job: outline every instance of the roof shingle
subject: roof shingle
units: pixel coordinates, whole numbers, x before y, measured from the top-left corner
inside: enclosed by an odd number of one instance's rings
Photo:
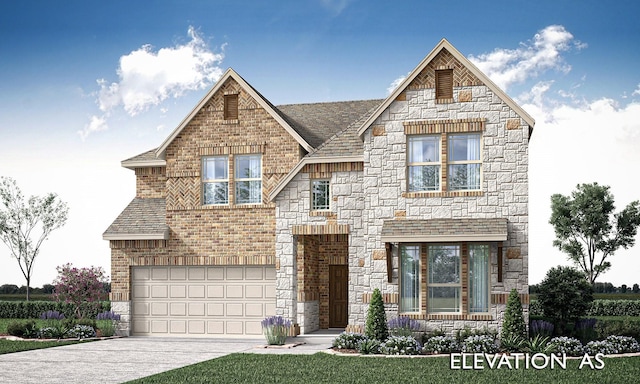
[[[102,235],[105,240],[127,240],[160,239],[168,239],[169,228],[166,224],[166,204],[164,198],[134,198],[131,202]]]

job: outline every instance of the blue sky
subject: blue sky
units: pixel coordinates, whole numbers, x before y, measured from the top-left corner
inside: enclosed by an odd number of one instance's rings
[[[597,181],[610,186],[619,208],[640,197],[633,176],[640,161],[637,149],[640,145],[640,26],[637,22],[640,2],[617,0],[615,8],[601,1],[460,1],[452,3],[415,1],[377,2],[358,0],[266,1],[26,1],[0,3],[0,176],[14,177],[27,195],[55,192],[71,206],[69,223],[46,241],[34,269],[34,286],[50,283],[55,277],[55,266],[70,262],[77,266],[101,265],[109,270],[109,244],[101,239],[102,233],[136,193],[133,172],[120,167],[119,161],[158,146],[197,103],[224,70],[231,66],[274,104],[384,98],[396,80],[409,73],[444,36],[474,62],[537,120],[530,148],[530,282],[539,282],[550,267],[568,262],[551,244],[554,232],[548,224],[551,193],[569,194],[577,183]],[[615,255],[612,270],[600,279],[619,285],[637,283],[640,247]],[[17,265],[4,246],[0,247],[0,283],[25,284]]]

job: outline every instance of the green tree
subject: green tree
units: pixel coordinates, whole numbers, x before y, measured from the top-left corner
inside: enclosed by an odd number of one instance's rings
[[[512,289],[508,297],[506,309],[503,320],[501,334],[500,336],[501,340],[506,340],[516,338],[522,340],[526,340],[526,326],[524,320],[522,304],[518,293],[516,289]]]
[[[42,197],[32,196],[25,202],[22,193],[13,179],[0,176],[0,239],[10,250],[11,256],[17,260],[23,275],[26,280],[26,300],[29,301],[29,289],[35,260],[39,253],[42,244],[52,231],[63,226],[66,222],[68,214],[67,204],[59,200],[56,194],[50,193]]]
[[[607,186],[595,184],[579,184],[569,197],[555,193],[551,198],[552,215],[550,221],[555,230],[556,238],[552,244],[568,255],[569,259],[584,272],[589,283],[593,284],[599,275],[611,268],[611,264],[607,259],[615,253],[620,247],[626,249],[634,245],[637,229],[640,224],[640,209],[638,201],[634,201],[627,205],[622,211],[614,214],[614,199]]]
[[[369,306],[366,322],[365,335],[369,338],[384,341],[389,337],[388,328],[385,310],[384,309],[384,305],[380,289],[375,288]]]
[[[545,278],[539,285],[538,301],[540,302],[544,316],[552,319],[559,334],[563,334],[567,328],[567,325],[573,323],[586,314],[590,304],[593,300],[593,288],[587,281],[583,272],[571,267],[563,266],[558,266],[549,270]]]
[[[635,293],[639,293],[640,291],[640,285],[639,287],[638,283],[635,283],[632,288],[632,292]]]

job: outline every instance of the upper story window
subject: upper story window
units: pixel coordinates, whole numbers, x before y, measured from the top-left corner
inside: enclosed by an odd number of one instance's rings
[[[311,187],[311,210],[330,210],[330,180],[326,179],[316,179],[312,180]]]
[[[448,146],[447,150],[448,154],[448,179],[448,190],[480,190],[481,160],[480,156],[481,150],[481,136],[478,132],[471,134],[452,134],[448,135]]]
[[[453,69],[444,69],[442,70],[436,70],[435,73],[436,96],[436,100],[453,99]]]
[[[229,94],[224,96],[224,120],[238,120],[238,94]]]
[[[204,157],[202,160],[202,188],[203,204],[209,205],[229,204],[228,193],[229,182],[228,173],[228,156],[216,156],[214,157]]]
[[[440,159],[440,135],[430,135],[428,136],[410,136],[408,140],[408,154],[407,158],[408,178],[408,192],[431,191],[436,191],[440,190],[440,170],[441,166]]]
[[[261,155],[257,154],[255,155],[236,155],[234,164],[235,172],[235,204],[260,204],[262,201],[262,184],[261,161]]]

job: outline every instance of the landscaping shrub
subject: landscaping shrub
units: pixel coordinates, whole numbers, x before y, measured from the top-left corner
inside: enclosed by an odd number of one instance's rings
[[[539,291],[538,300],[542,307],[543,316],[550,318],[554,323],[557,334],[564,335],[568,325],[576,322],[579,318],[584,316],[590,304],[593,300],[593,290],[590,284],[586,281],[584,273],[570,267],[560,266],[549,270],[545,278],[539,285]]]
[[[461,348],[462,352],[469,353],[495,353],[499,351],[499,348],[495,340],[495,338],[490,335],[484,334],[480,334],[467,337],[461,344]]]
[[[526,326],[524,321],[522,305],[519,295],[516,289],[512,289],[508,297],[506,309],[502,323],[501,338],[510,339],[519,338],[525,340],[527,335]]]
[[[472,329],[466,325],[462,330],[456,330],[455,335],[456,340],[461,343],[471,336],[486,336],[490,337],[494,342],[497,337],[497,330],[490,330],[486,327],[481,329]]]
[[[291,325],[291,321],[287,320],[280,316],[273,316],[263,319],[261,323],[264,335],[269,345],[284,345],[289,332]]]
[[[78,324],[72,328],[68,330],[67,335],[71,338],[75,338],[82,339],[87,338],[96,337],[96,333],[95,328],[88,325]]]
[[[113,336],[116,332],[116,324],[121,318],[120,314],[115,313],[111,311],[107,311],[100,313],[96,317],[97,327],[100,331],[102,337],[109,337]]]
[[[420,324],[416,321],[404,316],[394,318],[388,322],[387,327],[388,325],[389,334],[395,336],[411,336],[420,330]]]
[[[379,289],[375,288],[372,295],[368,310],[366,322],[365,333],[366,336],[371,339],[376,339],[384,342],[389,336],[385,311],[381,293]]]
[[[411,336],[390,336],[385,342],[381,344],[380,349],[380,353],[387,355],[416,355],[420,353],[421,347],[418,341]]]
[[[587,311],[587,316],[640,316],[640,300],[603,300],[594,300],[591,304]]]
[[[615,335],[618,336],[629,336],[635,338],[636,340],[640,340],[640,318],[633,318],[629,317],[623,318],[617,318],[598,318],[596,324],[596,330],[599,338],[603,339],[609,336]]]
[[[610,336],[606,338],[606,341],[610,343],[616,352],[617,353],[631,353],[640,352],[640,344],[635,338],[626,336]]]
[[[564,336],[552,338],[549,343],[552,345],[550,352],[557,354],[561,354],[563,353],[569,356],[582,356],[584,353],[584,349],[582,343],[577,339]]]
[[[32,319],[39,318],[43,312],[50,311],[57,311],[65,315],[65,317],[73,317],[75,307],[71,304],[52,301],[0,301],[0,318],[13,319]],[[110,310],[112,304],[108,301],[102,301],[99,309],[90,310],[90,308],[81,309],[90,317],[95,317],[97,313]]]
[[[368,339],[364,335],[356,333],[344,332],[339,335],[333,340],[332,346],[338,349],[358,349],[358,343],[366,339]]]
[[[584,343],[595,340],[597,337],[597,333],[595,327],[597,320],[592,318],[588,318],[584,319],[579,319],[575,324],[573,334]]]
[[[536,320],[531,320],[529,329],[530,331],[530,337],[534,337],[538,335],[547,336],[552,336],[553,334],[554,327],[553,323],[544,320],[538,319]]]
[[[617,353],[612,344],[604,339],[599,341],[591,341],[584,346],[584,352],[588,354],[593,356],[600,353],[607,355],[613,354]]]
[[[531,300],[529,306],[529,317],[542,316],[543,316],[542,306],[538,300]]]
[[[506,337],[500,337],[500,347],[502,351],[509,352],[519,352],[524,350],[526,344],[526,340],[519,336],[513,334]]]
[[[549,342],[549,337],[539,334],[523,342],[523,348],[522,348],[525,352],[533,354],[538,353],[548,354],[552,352],[553,346]]]
[[[380,354],[380,348],[382,343],[379,340],[366,338],[358,342],[357,347],[358,352],[365,354]]]
[[[454,337],[450,336],[433,336],[426,340],[423,347],[423,352],[428,353],[439,354],[457,352],[461,350],[460,344],[458,342]]]
[[[34,320],[28,320],[24,321],[13,321],[7,325],[7,333],[10,335],[23,338],[33,338],[37,337],[38,333],[38,329]]]

